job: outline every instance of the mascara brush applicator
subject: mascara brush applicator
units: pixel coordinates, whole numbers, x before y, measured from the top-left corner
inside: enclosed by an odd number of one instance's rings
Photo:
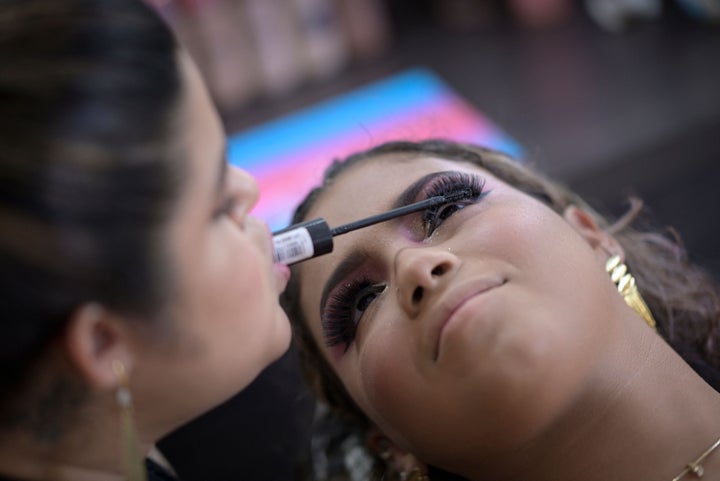
[[[436,196],[336,227],[331,229],[323,218],[319,218],[293,225],[273,233],[274,255],[274,262],[290,265],[332,252],[333,248],[333,237],[419,211],[470,198],[474,195],[472,189],[464,189],[444,195]]]

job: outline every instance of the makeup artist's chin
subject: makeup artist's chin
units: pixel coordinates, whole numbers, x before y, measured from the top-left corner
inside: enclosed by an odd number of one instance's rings
[[[278,263],[271,264],[272,273],[275,283],[275,287],[278,298],[276,301],[275,312],[275,331],[274,335],[277,341],[276,344],[279,348],[278,358],[289,349],[291,341],[291,329],[290,322],[285,312],[280,306],[279,297],[286,287],[290,277],[290,270],[287,265]]]
[[[274,361],[281,357],[289,349],[291,342],[291,328],[289,320],[285,312],[278,306],[275,315],[275,320],[274,345],[276,349],[274,358],[270,361]]]
[[[251,219],[257,224],[257,228],[261,231],[264,238],[264,242],[261,245],[264,255],[268,260],[270,265],[271,273],[278,295],[279,295],[285,290],[291,274],[288,266],[284,264],[274,262],[274,246],[272,234],[268,225],[264,222],[254,218]]]

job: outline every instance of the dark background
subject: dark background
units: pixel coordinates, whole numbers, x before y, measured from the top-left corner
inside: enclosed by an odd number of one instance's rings
[[[542,28],[518,21],[507,8],[500,7],[493,20],[479,26],[459,26],[438,18],[436,5],[428,1],[393,0],[386,3],[392,22],[392,42],[372,59],[353,63],[330,78],[305,84],[284,96],[258,98],[241,106],[221,106],[228,132],[235,132],[411,67],[427,66],[441,76],[453,89],[504,129],[525,148],[526,160],[569,185],[605,213],[621,215],[631,194],[640,197],[659,226],[674,226],[682,236],[692,258],[720,278],[720,225],[717,212],[720,195],[720,28],[689,17],[668,1],[659,19],[638,21],[622,32],[608,32],[593,21],[579,4],[565,20]],[[294,479],[296,459],[304,457],[312,402],[300,380],[293,350],[239,396],[160,443],[162,448],[186,480],[255,480]]]

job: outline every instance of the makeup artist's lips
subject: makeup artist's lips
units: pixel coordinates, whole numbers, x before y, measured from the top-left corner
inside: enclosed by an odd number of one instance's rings
[[[444,329],[449,323],[453,321],[455,315],[467,302],[491,290],[504,284],[505,280],[498,276],[486,277],[466,282],[459,286],[451,288],[431,307],[435,315],[431,318],[429,323],[430,329],[430,345],[434,346],[433,359],[437,360],[440,353],[441,346]]]
[[[276,279],[276,285],[279,294],[284,291],[290,278],[291,273],[290,269],[287,265],[279,263],[274,263],[274,271]]]
[[[286,287],[291,275],[290,269],[287,265],[280,263],[273,263],[273,270],[276,282],[277,293],[282,293]],[[267,234],[268,244],[268,251],[270,259],[274,259],[274,245],[272,233],[269,227],[266,223],[263,223]]]

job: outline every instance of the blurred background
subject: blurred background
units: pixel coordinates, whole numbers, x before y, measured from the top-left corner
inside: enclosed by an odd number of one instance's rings
[[[677,227],[696,259],[720,274],[720,229],[715,210],[720,200],[715,184],[720,178],[720,1],[716,0],[243,0],[152,0],[196,59],[221,110],[229,135],[243,132],[412,68],[425,67],[522,147],[524,159],[565,182],[616,215],[623,210],[628,195],[640,195],[659,222]]]
[[[262,178],[268,168],[288,177],[277,189],[291,189],[294,177],[264,149],[292,138],[300,139],[287,145],[284,157],[304,156],[302,139],[315,135],[330,148],[313,153],[325,162],[357,143],[333,144],[341,134],[329,128],[330,119],[352,120],[347,127],[365,140],[364,148],[381,138],[379,121],[360,117],[368,92],[379,105],[398,105],[408,115],[417,99],[402,89],[413,89],[421,97],[431,91],[454,104],[453,109],[437,111],[433,122],[409,131],[407,124],[399,132],[418,136],[445,136],[486,140],[558,178],[610,215],[620,216],[626,208],[628,196],[640,196],[657,225],[674,227],[681,235],[693,259],[720,277],[720,47],[720,0],[152,0],[196,59],[221,113],[233,147],[232,160]],[[305,424],[293,431],[284,428],[288,442],[278,450],[301,449]],[[286,479],[263,468],[245,479]],[[313,409],[295,396],[287,413]],[[186,445],[176,442],[190,463]],[[308,131],[303,130],[311,116],[315,123]],[[201,437],[189,430],[199,449]],[[279,416],[276,424],[296,422]],[[462,117],[466,131],[455,130]],[[213,431],[228,423],[217,421]],[[263,148],[250,154],[250,145]],[[234,479],[219,474],[212,479]],[[172,452],[172,439],[165,447]]]

